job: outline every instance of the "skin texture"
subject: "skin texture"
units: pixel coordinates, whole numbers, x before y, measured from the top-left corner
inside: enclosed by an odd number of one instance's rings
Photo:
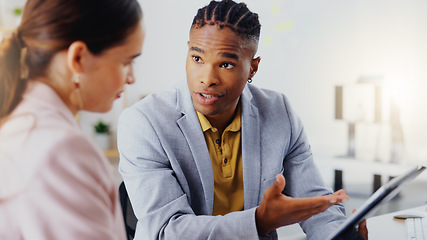
[[[133,32],[129,34],[123,44],[111,48],[106,50],[99,55],[92,54],[84,42],[78,41],[71,44],[69,48],[56,54],[53,58],[45,76],[34,80],[41,81],[51,86],[59,95],[71,111],[75,114],[80,110],[84,110],[94,112],[108,112],[112,107],[113,101],[119,98],[124,89],[124,84],[134,84],[134,78],[132,61],[141,54],[145,33],[142,22],[140,22],[136,27]],[[82,102],[82,106],[80,106],[77,91],[72,79],[75,75],[79,75],[80,83],[79,89]]]
[[[194,106],[197,111],[205,115],[212,125],[219,130],[220,135],[233,118],[242,92],[249,78],[253,77],[258,69],[260,58],[254,58],[257,47],[257,42],[252,40],[244,40],[227,27],[221,29],[214,25],[206,25],[200,28],[192,28],[190,32],[186,70],[188,84]],[[331,195],[306,198],[292,198],[282,194],[286,182],[283,175],[278,174],[274,184],[267,189],[260,205],[256,211],[256,221],[259,234],[265,234],[282,226],[293,224],[307,219],[326,210],[331,206],[348,200],[349,198],[344,190],[339,190]],[[367,238],[366,221],[359,226],[360,233],[366,233]]]

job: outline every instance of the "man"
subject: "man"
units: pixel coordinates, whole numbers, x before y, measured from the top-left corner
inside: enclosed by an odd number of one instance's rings
[[[311,151],[300,120],[291,109],[285,95],[268,90],[264,90],[248,84],[257,71],[260,58],[255,56],[257,49],[260,31],[258,15],[249,11],[245,4],[225,0],[221,2],[213,1],[207,6],[199,10],[193,21],[188,42],[187,73],[187,84],[181,84],[175,89],[150,95],[123,112],[119,120],[118,143],[120,154],[120,170],[127,188],[138,221],[135,239],[277,239],[276,228],[299,222],[309,239],[324,239],[345,220],[344,208],[340,203],[349,198],[342,189],[334,193],[323,182],[313,162]]]

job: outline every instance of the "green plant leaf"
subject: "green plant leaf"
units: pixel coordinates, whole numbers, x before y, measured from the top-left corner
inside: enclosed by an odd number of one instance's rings
[[[96,133],[102,133],[106,134],[110,133],[109,125],[105,123],[102,121],[98,121],[98,122],[94,127]]]
[[[20,8],[15,8],[13,11],[14,15],[19,16],[22,14],[22,9]]]

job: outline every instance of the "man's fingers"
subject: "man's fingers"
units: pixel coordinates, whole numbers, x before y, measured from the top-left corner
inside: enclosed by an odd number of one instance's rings
[[[365,218],[359,225],[358,227],[358,231],[361,236],[365,239],[367,240],[368,238],[368,231],[366,223],[366,222]]]
[[[304,198],[299,198],[289,199],[292,201],[288,204],[291,204],[292,208],[297,209],[304,210],[320,208],[327,208],[338,203],[344,202],[348,200],[349,199],[347,195],[327,195],[323,196],[320,196]]]
[[[366,240],[368,239],[368,231],[366,221],[366,219],[363,220],[363,221],[359,223],[358,227],[356,229],[357,233],[358,231],[360,235]],[[355,213],[356,211],[356,209],[354,209],[353,208],[352,213]]]
[[[328,204],[324,204],[316,207],[312,207],[304,209],[293,209],[290,213],[292,217],[290,218],[294,219],[294,222],[298,222],[306,220],[315,215],[325,211],[329,208],[330,205]]]
[[[282,194],[282,192],[286,184],[286,181],[283,175],[279,174],[276,175],[276,180],[271,187],[272,187],[272,192],[274,195],[278,195]]]
[[[331,195],[346,195],[346,191],[343,189],[339,189],[341,190],[338,190]]]
[[[338,204],[339,203],[344,202],[349,200],[349,198],[346,194],[346,191],[342,189],[339,190],[335,192],[331,195],[332,200],[331,203],[334,203],[335,200]]]

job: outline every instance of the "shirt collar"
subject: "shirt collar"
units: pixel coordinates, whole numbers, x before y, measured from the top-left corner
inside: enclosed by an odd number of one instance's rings
[[[232,122],[226,127],[225,131],[229,131],[238,132],[241,128],[241,106],[240,102],[239,102],[236,113],[234,117]],[[218,130],[212,126],[207,118],[201,113],[197,111],[196,111],[200,124],[202,128],[202,131],[205,132],[211,128],[214,132]]]

